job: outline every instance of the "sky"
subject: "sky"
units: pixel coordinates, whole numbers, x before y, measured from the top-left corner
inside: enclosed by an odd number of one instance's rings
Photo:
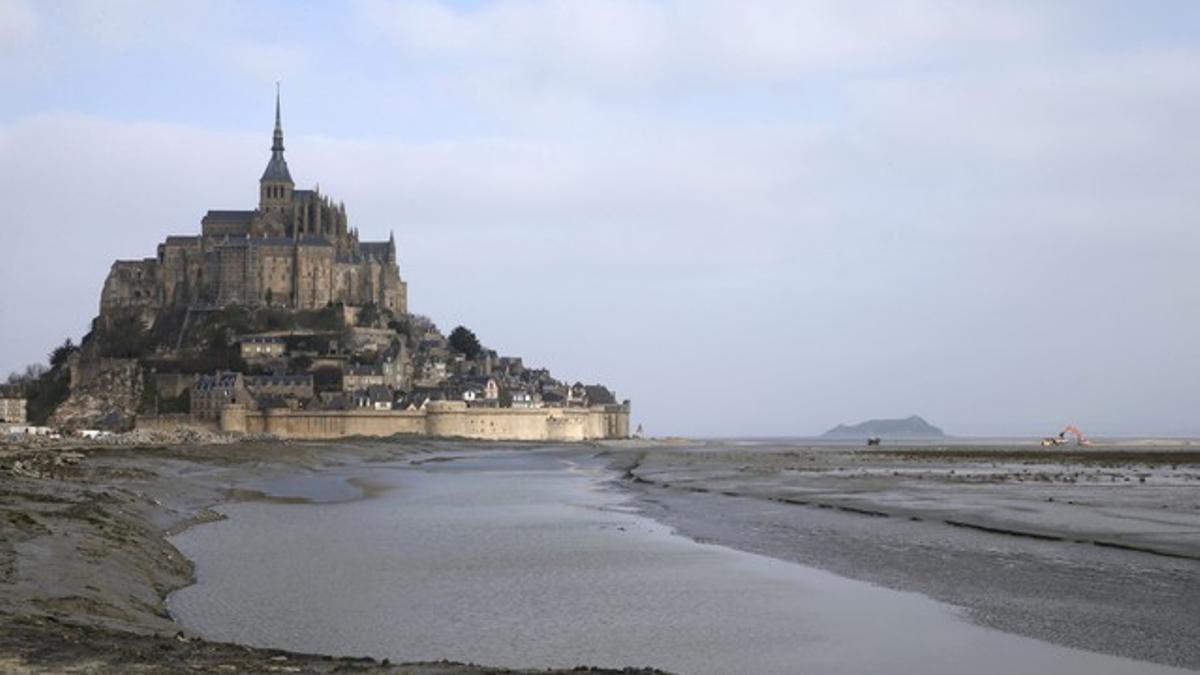
[[[197,234],[205,210],[253,208],[271,142],[275,81],[281,81],[287,160],[299,188],[316,186],[347,205],[350,221],[368,241],[394,234],[412,311],[430,316],[445,331],[466,324],[489,346],[572,381],[601,382],[633,401],[633,421],[652,435],[789,436],[817,434],[839,423],[918,414],[955,435],[1047,435],[1072,422],[1091,435],[1200,435],[1200,133],[1200,2],[865,0],[564,0],[292,2],[0,1],[0,373],[21,369],[66,339],[86,334],[112,260],[151,257],[166,234]]]

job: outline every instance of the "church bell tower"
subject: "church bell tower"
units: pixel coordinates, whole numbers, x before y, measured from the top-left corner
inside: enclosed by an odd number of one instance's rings
[[[274,211],[285,214],[291,212],[294,184],[284,157],[283,133],[281,123],[279,87],[277,82],[277,91],[274,132],[271,158],[260,180],[260,202],[259,209],[264,212]]]

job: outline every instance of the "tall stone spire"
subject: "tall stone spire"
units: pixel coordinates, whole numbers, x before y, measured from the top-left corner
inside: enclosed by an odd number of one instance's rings
[[[283,135],[281,123],[280,98],[280,84],[276,81],[277,89],[275,119],[275,124],[273,136],[273,140],[272,153],[281,153],[284,151],[283,140]]]
[[[273,135],[272,155],[260,182],[268,182],[294,184],[283,155],[284,149],[280,105],[279,85],[277,82],[277,95],[276,100],[275,123]]]

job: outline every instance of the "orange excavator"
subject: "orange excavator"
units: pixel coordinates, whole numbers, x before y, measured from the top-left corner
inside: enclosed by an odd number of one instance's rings
[[[1075,425],[1068,425],[1055,436],[1044,438],[1041,442],[1042,447],[1049,447],[1061,445],[1068,443],[1067,434],[1071,434],[1074,438],[1076,445],[1081,446],[1088,447],[1092,445]]]

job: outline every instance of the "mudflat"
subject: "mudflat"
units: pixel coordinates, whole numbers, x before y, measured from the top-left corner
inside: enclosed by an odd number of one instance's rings
[[[621,479],[612,485],[631,494],[630,506],[696,540],[816,567],[898,590],[913,591],[965,609],[976,623],[1046,642],[1161,664],[1200,670],[1200,545],[1200,449],[1187,444],[1121,443],[1086,449],[991,444],[888,447],[871,451],[848,446],[774,442],[578,445],[571,453],[598,454]],[[195,569],[168,539],[192,525],[220,519],[222,504],[289,499],[254,487],[335,473],[340,467],[401,462],[434,466],[453,453],[524,449],[528,446],[411,439],[325,443],[254,442],[130,447],[60,443],[44,447],[0,444],[0,672],[389,672],[453,674],[569,671],[506,669],[447,662],[393,664],[379,659],[333,657],[205,640],[181,627],[166,611],[165,597],[193,583]],[[651,669],[589,670],[593,672],[659,673]]]
[[[1081,649],[1200,670],[1200,505],[1200,448],[1192,441],[1110,441],[1090,447],[1042,447],[1013,443],[914,444],[880,449],[803,441],[713,441],[610,450],[612,465],[623,472],[644,513],[693,538],[816,567],[899,590],[913,591],[967,609],[973,621],[1009,632]]]
[[[430,442],[350,443],[294,444],[270,442],[150,447],[112,447],[103,445],[10,443],[0,446],[0,671],[13,673],[208,672],[389,672],[425,675],[461,675],[534,672],[449,662],[396,664],[368,658],[339,658],[212,642],[190,634],[172,620],[163,603],[168,594],[193,582],[193,566],[166,538],[193,524],[222,517],[211,507],[237,500],[263,498],[261,494],[235,487],[256,479],[292,476],[346,462],[385,461],[436,453],[446,445]],[[618,671],[584,669],[593,672],[654,673],[653,669]]]
[[[212,640],[381,658],[457,659],[513,667],[563,668],[582,661],[612,668],[641,663],[692,675],[828,673],[872,675],[883,672],[958,675],[967,663],[979,675],[1030,673],[1177,673],[1172,667],[1073,649],[976,625],[958,607],[778,559],[696,541],[635,511],[658,504],[622,489],[623,481],[591,447],[548,446],[504,452],[460,451],[437,462],[402,461],[342,466],[285,482],[273,481],[253,485],[273,498],[218,507],[226,520],[198,525],[171,539],[196,564],[198,583],[172,594],[167,603],[179,623]],[[687,513],[750,535],[745,543],[762,542],[761,528],[707,507],[727,498],[691,492]],[[765,507],[801,517],[826,510],[767,502]],[[856,552],[866,558],[896,547],[882,538]],[[869,523],[890,519],[842,513],[845,517]],[[932,566],[934,576],[947,576],[951,564]],[[995,547],[976,545],[969,549],[989,556]],[[820,539],[843,537],[843,528]],[[985,540],[998,535],[969,531]],[[369,484],[373,496],[357,492]]]

